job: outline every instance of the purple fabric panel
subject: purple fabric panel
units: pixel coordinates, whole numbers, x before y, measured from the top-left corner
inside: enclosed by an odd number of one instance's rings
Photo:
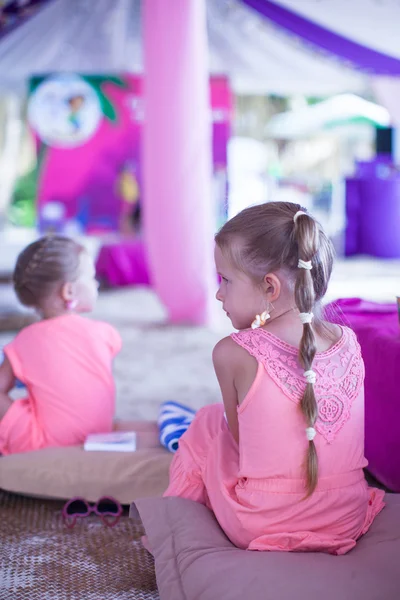
[[[337,311],[336,318],[331,318],[334,312],[331,305],[327,307],[327,316],[337,322],[348,324],[355,332],[361,346],[365,367],[365,453],[369,463],[369,471],[382,483],[394,492],[400,492],[400,395],[399,386],[400,360],[400,325],[396,304],[379,304],[354,298],[338,300],[332,307]]]
[[[386,179],[375,178],[360,179],[360,201],[362,208],[359,221],[360,231],[359,239],[360,243],[359,252],[382,258],[400,258],[400,234],[399,230],[400,218],[400,178]]]
[[[289,31],[310,43],[353,64],[353,65],[372,73],[391,75],[400,75],[400,60],[388,55],[384,54],[352,41],[290,11],[268,0],[242,0],[242,2],[255,10],[266,18],[272,21],[277,25]]]
[[[362,178],[350,178],[346,180],[346,220],[345,251],[346,255],[365,254],[382,258],[400,258],[400,237],[399,233],[400,213],[400,179],[396,178],[386,179],[370,176]]]

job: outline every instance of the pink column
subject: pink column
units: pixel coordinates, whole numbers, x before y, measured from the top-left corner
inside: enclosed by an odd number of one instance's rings
[[[215,223],[211,189],[211,124],[209,100],[208,61],[205,6],[205,0],[145,0],[143,9],[145,69],[144,190],[144,222],[149,262],[155,289],[167,309],[170,321],[175,323],[184,322],[204,324],[209,321],[215,286],[213,263],[213,235]]]

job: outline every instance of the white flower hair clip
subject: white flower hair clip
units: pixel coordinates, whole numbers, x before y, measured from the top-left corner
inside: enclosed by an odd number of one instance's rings
[[[255,329],[263,326],[270,317],[269,311],[265,311],[259,315],[256,315],[256,316],[251,325],[251,329]]]

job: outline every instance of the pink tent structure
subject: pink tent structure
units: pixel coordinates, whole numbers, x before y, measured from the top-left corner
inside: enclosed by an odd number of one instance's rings
[[[214,224],[211,188],[211,120],[209,101],[205,1],[201,0],[175,0],[171,3],[164,0],[151,0],[144,3],[144,34],[146,125],[144,129],[144,164],[145,220],[148,253],[153,275],[153,284],[168,311],[171,322],[187,321],[198,324],[208,323],[211,315],[210,302],[216,282],[213,269],[212,238]]]
[[[394,2],[380,3],[373,0],[336,0],[332,3],[289,0],[139,0],[125,1],[49,0],[41,11],[2,39],[0,45],[1,81],[3,89],[20,92],[25,78],[35,72],[68,71],[85,73],[146,71],[145,97],[147,114],[147,125],[144,139],[146,208],[144,217],[149,260],[154,285],[173,322],[206,323],[210,318],[210,305],[215,284],[212,262],[213,207],[211,203],[209,107],[206,88],[209,71],[228,74],[235,92],[321,95],[347,91],[360,92],[375,89],[381,102],[387,105],[395,122],[399,120],[398,105],[392,98],[399,93],[400,59],[396,26],[400,17],[400,5]],[[377,25],[371,38],[370,29],[371,20]]]

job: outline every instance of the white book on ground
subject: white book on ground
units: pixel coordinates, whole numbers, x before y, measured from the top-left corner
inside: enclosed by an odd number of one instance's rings
[[[121,431],[119,432],[115,432],[94,434],[90,434],[86,439],[84,445],[84,450],[91,451],[104,451],[127,452],[132,452],[136,450],[136,432]]]

